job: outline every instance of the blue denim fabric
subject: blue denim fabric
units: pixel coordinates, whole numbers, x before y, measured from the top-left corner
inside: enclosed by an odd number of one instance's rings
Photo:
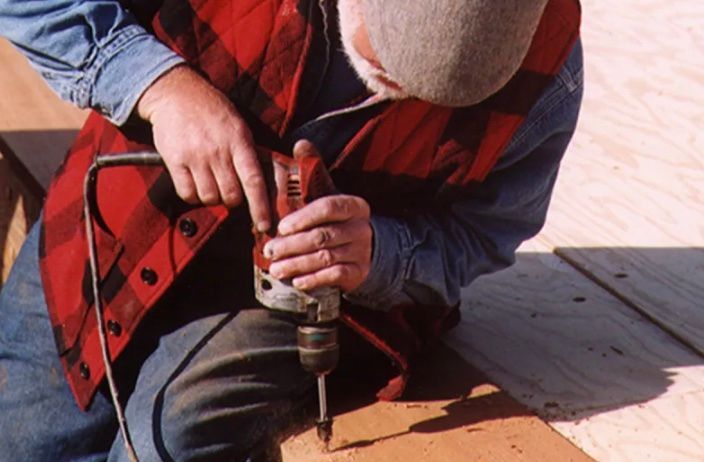
[[[453,305],[459,302],[461,289],[483,274],[497,271],[511,265],[515,260],[515,249],[524,241],[538,233],[543,226],[561,160],[576,127],[583,91],[583,61],[581,43],[578,42],[561,71],[534,106],[495,167],[484,182],[472,192],[474,197],[456,202],[449,213],[427,214],[403,220],[373,215],[374,248],[371,272],[366,281],[352,293],[345,296],[352,301],[370,307],[381,309],[404,303],[437,304]]]
[[[125,357],[117,362],[115,370],[126,405],[127,423],[140,461],[243,461],[256,454],[281,422],[286,422],[290,414],[301,407],[313,388],[313,379],[299,364],[294,323],[289,319],[272,315],[268,309],[228,309],[228,301],[211,298],[200,306],[191,304],[197,297],[187,280],[156,309],[161,311],[139,331]],[[57,355],[38,271],[38,252],[39,228],[37,224],[27,239],[0,296],[0,462],[127,461],[110,400],[105,391],[98,392],[87,413],[78,408],[65,380]],[[222,258],[220,245],[198,264],[208,268],[210,258]]]
[[[106,449],[114,437],[116,426],[111,407],[102,395],[98,396],[90,414],[84,414],[78,409],[65,380],[57,355],[39,275],[37,254],[38,238],[38,226],[34,226],[17,259],[9,278],[0,295],[0,461],[30,461],[71,460],[69,453],[81,455],[74,460],[105,460]]]
[[[153,81],[173,66],[182,63],[183,59],[138,25],[134,17],[124,10],[119,1],[97,0],[86,1],[66,0],[38,1],[14,0],[0,0],[0,36],[6,37],[23,52],[33,66],[62,98],[82,108],[94,108],[118,126],[127,120],[140,96]]]

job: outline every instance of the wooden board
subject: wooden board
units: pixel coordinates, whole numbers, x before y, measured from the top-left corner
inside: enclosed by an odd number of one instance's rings
[[[586,274],[598,280],[704,355],[704,177],[704,32],[704,2],[693,0],[654,1],[628,0],[616,2],[585,0],[583,35],[586,65],[586,91],[582,114],[577,133],[563,165],[546,228],[540,237]]]
[[[4,156],[0,152],[0,288],[6,279],[13,262],[31,225],[38,217],[40,202],[18,179],[13,168]]]
[[[702,462],[704,458],[704,438],[702,434],[704,423],[703,393],[701,391],[664,397],[650,402],[600,413],[598,418],[576,423],[554,422],[553,427],[573,441],[577,441],[580,447],[600,461],[655,462]]]
[[[467,364],[454,351],[440,347],[423,361],[422,374],[410,385],[407,400],[392,403],[378,402],[336,415],[334,428],[335,434],[329,452],[325,451],[317,439],[313,428],[285,441],[282,447],[284,462],[409,462],[413,461],[560,462],[586,462],[592,460],[521,405],[488,381],[485,376]],[[360,375],[349,380],[346,394],[338,390],[331,403],[338,406],[365,385]]]
[[[4,282],[31,224],[36,220],[41,206],[41,199],[53,173],[61,161],[87,114],[59,100],[21,55],[5,40],[0,39],[0,142],[0,286]]]
[[[0,148],[5,155],[19,160],[39,186],[46,188],[53,173],[62,160],[76,133],[85,119],[87,113],[59,100],[28,63],[7,41],[0,39],[0,96]]]
[[[447,342],[472,364],[488,374],[490,379],[552,424],[555,428],[598,461],[662,461],[704,460],[704,425],[700,425],[704,409],[704,360],[554,255],[541,249],[541,243],[533,242],[525,245],[516,266],[506,271],[480,279],[463,294],[463,321],[450,335]],[[661,403],[675,401],[687,403],[686,413],[674,410],[663,420]],[[622,425],[630,438],[620,447],[616,425]],[[667,444],[653,453],[647,450],[656,441],[662,441],[666,434]],[[642,449],[634,452],[626,446],[643,442]]]
[[[685,247],[671,248],[610,247],[606,248],[557,247],[554,252],[619,297],[635,309],[647,316],[673,336],[700,353],[704,354],[704,276],[704,248]]]

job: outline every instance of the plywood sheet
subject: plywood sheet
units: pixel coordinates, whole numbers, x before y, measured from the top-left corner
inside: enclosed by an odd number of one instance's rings
[[[5,155],[11,155],[18,158],[41,186],[47,186],[53,173],[62,160],[77,131],[85,119],[87,113],[59,100],[28,63],[7,41],[0,39],[0,111],[0,137],[5,145]]]
[[[463,293],[462,324],[449,335],[448,343],[505,390],[537,413],[589,454],[601,461],[646,460],[668,462],[674,460],[704,460],[704,426],[693,425],[704,411],[704,360],[551,253],[539,251],[541,244],[536,242],[525,245],[514,268],[479,280]],[[606,456],[617,438],[612,421],[629,429],[629,437],[643,442],[642,450],[630,454],[625,446],[619,449],[628,456]],[[662,401],[686,398],[692,418],[688,419],[684,413],[679,421],[674,409],[666,421],[658,410]],[[653,441],[661,441],[668,434],[667,445],[654,452],[648,450]],[[682,452],[691,459],[679,459]],[[649,458],[636,458],[647,453]]]
[[[586,69],[586,93],[578,131],[563,164],[547,225],[540,237],[571,262],[625,298],[704,355],[704,187],[704,31],[704,2],[692,0],[655,1],[629,0],[614,2],[584,0],[584,39]]]
[[[426,358],[423,369],[424,373],[411,385],[408,399],[401,402],[376,402],[336,416],[335,433],[329,452],[325,453],[312,428],[286,441],[282,447],[284,462],[408,462],[412,461],[561,462],[586,462],[592,460],[521,405],[488,381],[484,376],[466,363],[455,353],[443,346]],[[364,387],[363,381],[358,377],[350,382],[350,389]],[[340,398],[332,400],[333,405],[342,402]]]
[[[647,316],[676,338],[704,356],[704,281],[704,248],[683,247],[663,248],[616,247],[601,248],[557,247],[554,252],[606,288],[620,297],[631,306]]]
[[[704,438],[702,434],[704,427],[704,410],[702,406],[703,392],[693,392],[664,397],[647,403],[625,407],[617,410],[603,412],[587,421],[578,421],[574,423],[554,422],[553,426],[561,433],[577,443],[588,453],[601,462],[701,462],[704,458]]]

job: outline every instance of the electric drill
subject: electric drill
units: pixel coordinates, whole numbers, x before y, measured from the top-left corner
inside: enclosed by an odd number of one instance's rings
[[[268,308],[292,314],[298,322],[297,337],[300,362],[303,368],[317,376],[319,407],[320,414],[317,423],[317,435],[327,446],[332,436],[332,419],[328,416],[325,378],[337,365],[339,357],[337,322],[340,309],[340,293],[338,288],[326,287],[304,292],[295,288],[289,280],[277,280],[268,273],[270,261],[263,254],[264,245],[274,236],[280,219],[318,198],[334,193],[334,186],[325,166],[319,156],[290,157],[277,153],[265,153],[259,152],[259,159],[264,173],[271,202],[272,226],[268,234],[254,231],[255,245],[253,250],[255,294],[260,303]]]
[[[268,272],[270,262],[263,256],[264,245],[273,237],[279,220],[288,214],[318,198],[335,192],[334,186],[321,159],[316,156],[294,158],[267,151],[259,150],[259,158],[265,177],[271,203],[272,227],[269,233],[255,233],[254,264],[256,297],[267,308],[289,313],[298,321],[297,337],[300,361],[303,368],[317,375],[320,414],[317,424],[317,436],[328,445],[332,435],[332,419],[328,416],[325,377],[336,367],[339,357],[339,348],[336,323],[339,317],[340,297],[339,289],[330,287],[304,292],[294,288],[290,281],[274,279]],[[95,190],[98,171],[104,168],[129,165],[146,166],[163,166],[163,161],[157,152],[135,152],[129,153],[97,156],[84,179],[84,208],[87,242],[91,272],[91,285],[95,301],[94,306],[98,323],[100,344],[108,384],[128,458],[132,461],[138,460],[131,441],[112,371],[102,310],[97,250],[93,225]]]

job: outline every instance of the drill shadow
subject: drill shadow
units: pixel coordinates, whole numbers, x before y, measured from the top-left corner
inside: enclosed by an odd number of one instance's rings
[[[445,415],[418,421],[410,425],[407,430],[386,435],[371,439],[364,439],[346,443],[332,448],[333,452],[366,447],[388,440],[412,434],[429,434],[442,433],[466,427],[465,432],[470,433],[482,432],[482,428],[472,428],[472,426],[483,422],[532,415],[510,398],[505,392],[497,391],[489,394],[475,397],[464,396],[455,400],[442,407]]]
[[[407,409],[427,408],[428,418],[421,418],[411,423],[407,429],[373,438],[353,441],[341,441],[339,446],[331,447],[332,451],[339,451],[370,446],[380,442],[411,434],[428,434],[441,433],[461,428],[470,433],[483,431],[471,426],[484,422],[533,415],[530,411],[512,399],[509,395],[493,386],[485,375],[470,365],[458,353],[439,342],[419,358],[416,371],[412,376],[403,398],[393,403]],[[339,415],[375,404],[374,392],[383,384],[381,368],[384,362],[378,358],[369,357],[363,362],[357,362],[358,367],[354,368],[343,366],[339,374],[330,381],[330,399],[333,415]],[[370,377],[369,370],[376,372],[374,381],[360,381],[359,376]],[[442,415],[438,415],[438,410],[442,410]]]

